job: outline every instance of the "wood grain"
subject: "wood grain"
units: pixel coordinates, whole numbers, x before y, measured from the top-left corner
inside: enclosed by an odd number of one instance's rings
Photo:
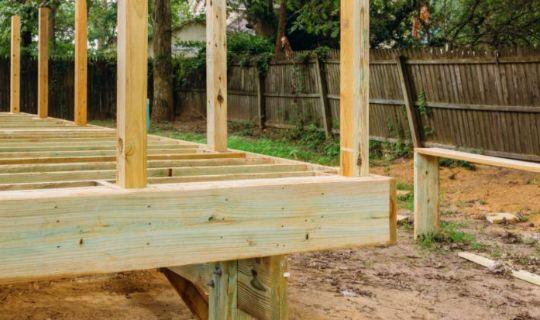
[[[206,24],[207,44],[206,48],[207,92],[207,135],[208,145],[213,151],[223,152],[227,150],[227,101],[228,97],[227,92],[227,64],[226,5],[226,0],[206,0]]]
[[[340,81],[341,85],[340,94],[340,126],[341,154],[340,159],[342,175],[350,177],[359,176],[365,176],[369,174],[369,52],[369,0],[341,1],[341,54]]]
[[[104,187],[0,192],[0,230],[4,239],[0,245],[0,271],[2,281],[27,280],[38,278],[135,270],[250,258],[266,255],[278,255],[307,251],[389,243],[391,231],[389,226],[390,212],[388,197],[391,179],[382,177],[346,178],[336,176],[316,177],[158,185],[143,189],[126,190],[118,188]]]
[[[118,60],[117,109],[117,183],[124,188],[144,188],[147,183],[147,143],[146,120],[147,116],[146,105],[147,97],[148,35],[148,0],[120,0],[118,4]]]
[[[87,124],[87,42],[87,7],[86,0],[76,0],[75,15],[75,86],[75,103],[74,120],[75,124],[83,126]]]
[[[39,7],[39,13],[38,52],[38,114],[39,118],[43,119],[48,117],[48,98],[49,92],[48,81],[49,73],[48,69],[49,49],[49,21],[50,9],[46,7]]]
[[[20,113],[20,70],[21,72],[20,63],[20,54],[21,32],[21,20],[20,16],[11,16],[11,43],[10,86],[10,113]]]

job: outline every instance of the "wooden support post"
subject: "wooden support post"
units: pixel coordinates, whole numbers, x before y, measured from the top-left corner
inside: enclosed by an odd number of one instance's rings
[[[414,186],[415,204],[414,231],[414,237],[417,238],[422,235],[433,234],[439,232],[440,226],[439,203],[439,158],[425,155],[415,152],[414,159]]]
[[[260,73],[258,73],[257,92],[257,103],[258,117],[258,121],[259,127],[261,130],[265,128],[266,118],[266,110],[265,87],[265,75]]]
[[[284,320],[288,319],[288,311],[287,290],[288,282],[286,276],[287,270],[287,259],[285,255],[243,260],[239,261],[238,272],[239,276],[238,285],[238,308],[257,319],[267,319]]]
[[[332,120],[332,116],[330,104],[328,97],[328,88],[326,79],[326,75],[325,68],[318,57],[315,61],[317,72],[317,83],[319,88],[320,96],[320,100],[322,121],[323,127],[327,138],[330,138],[332,135],[333,125]]]
[[[176,273],[168,269],[159,269],[165,276],[180,296],[186,305],[195,316],[199,319],[203,320],[207,320],[209,316],[208,296],[199,288],[193,283]]]
[[[10,84],[10,113],[20,113],[20,53],[21,31],[21,20],[19,16],[11,16],[11,49]]]
[[[208,145],[213,151],[223,152],[227,151],[227,69],[226,2],[225,0],[206,0],[206,14],[207,52],[206,50],[207,62],[207,135]]]
[[[83,126],[87,124],[87,7],[86,0],[76,0],[75,17],[75,100],[74,121],[76,125]]]
[[[48,117],[48,63],[49,25],[49,19],[50,9],[46,7],[39,7],[39,25],[38,48],[38,114],[39,118],[43,119]]]
[[[119,0],[118,5],[118,41],[117,102],[117,183],[124,188],[144,188],[147,183],[147,162],[146,104],[147,96],[147,80],[148,12],[148,0]]]
[[[238,319],[238,307],[237,303],[238,293],[237,283],[238,275],[238,262],[236,259],[231,261],[214,263],[210,264],[211,279],[211,283],[209,287],[209,320],[234,320]]]
[[[340,124],[341,154],[340,158],[341,168],[341,174],[348,177],[365,176],[369,175],[369,0],[350,0],[341,2],[341,51],[340,74]]]
[[[406,71],[405,57],[399,55],[396,59],[398,70],[399,77],[403,94],[404,102],[406,108],[408,121],[411,134],[412,143],[415,148],[422,147],[422,143],[421,139],[419,121],[417,114],[415,110],[415,106],[411,84],[409,74],[407,70]]]

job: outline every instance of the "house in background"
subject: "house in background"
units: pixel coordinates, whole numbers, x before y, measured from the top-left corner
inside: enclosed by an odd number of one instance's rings
[[[193,56],[197,54],[197,50],[188,44],[200,42],[199,43],[204,44],[206,40],[205,4],[205,1],[196,0],[191,2],[190,12],[195,17],[187,21],[172,30],[172,55],[181,55],[189,57]],[[243,6],[233,11],[229,10],[227,14],[227,28],[228,32],[246,32],[252,34],[255,32],[250,28],[247,20],[245,17],[245,8]],[[153,47],[153,39],[150,37],[148,48],[149,57],[154,58]]]

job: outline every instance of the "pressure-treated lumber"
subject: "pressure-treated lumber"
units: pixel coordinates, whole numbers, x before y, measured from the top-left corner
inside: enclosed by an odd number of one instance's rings
[[[11,40],[10,83],[10,112],[15,113],[20,113],[20,53],[21,31],[21,21],[20,16],[11,16]]]
[[[341,29],[340,86],[340,129],[341,151],[340,161],[341,165],[341,174],[348,177],[365,176],[369,175],[369,0],[351,0],[349,1],[341,1]]]
[[[208,296],[199,289],[191,282],[180,275],[168,269],[161,269],[160,271],[164,274],[173,287],[181,297],[185,304],[196,317],[201,320],[207,320],[209,315]]]
[[[439,158],[419,153],[415,153],[414,158],[414,192],[415,196],[414,203],[415,210],[414,225],[414,237],[417,238],[420,236],[438,233],[440,229],[439,196]]]
[[[74,104],[75,108],[74,113],[74,120],[75,124],[83,126],[87,124],[87,7],[86,0],[76,0],[75,15],[75,100]]]
[[[147,183],[146,167],[147,155],[146,111],[147,91],[147,78],[148,6],[148,0],[120,0],[118,4],[118,51],[117,94],[117,133],[118,137],[117,160],[117,184],[124,188],[144,188]]]
[[[206,0],[206,24],[207,46],[206,54],[207,76],[207,135],[208,145],[212,150],[222,152],[227,151],[227,67],[226,4],[226,0]]]
[[[26,281],[37,278],[126,271],[253,258],[263,255],[279,255],[308,251],[389,243],[391,239],[391,217],[388,198],[391,187],[391,179],[383,177],[345,178],[337,176],[247,180],[182,184],[154,185],[146,189],[129,190],[111,187],[97,187],[65,189],[0,192],[0,233],[4,236],[0,246],[0,282],[13,281]]]
[[[39,118],[43,119],[48,117],[48,66],[48,60],[49,52],[48,48],[49,44],[49,19],[50,9],[46,7],[40,7],[39,12],[38,53],[38,114]]]
[[[492,269],[496,268],[498,264],[497,262],[479,255],[473,253],[467,252],[462,252],[458,253],[459,258],[460,257],[467,260],[483,266],[487,268]],[[530,283],[535,285],[540,286],[540,276],[529,272],[525,270],[511,270],[511,275],[516,278]]]
[[[234,320],[238,319],[238,286],[237,282],[238,272],[238,263],[237,259],[232,261],[211,263],[209,269],[211,281],[209,288],[209,320]]]
[[[540,163],[529,162],[495,157],[463,152],[439,148],[416,148],[414,152],[427,156],[452,159],[466,161],[483,165],[499,167],[540,173]]]
[[[272,256],[259,258],[238,260],[238,307],[241,312],[255,319],[262,320],[273,320],[277,319],[284,320],[288,318],[287,297],[287,258],[284,256]],[[210,264],[201,264],[179,267],[173,267],[168,269],[190,281],[196,288],[203,288],[203,292],[208,292],[208,285],[211,279],[209,270]]]

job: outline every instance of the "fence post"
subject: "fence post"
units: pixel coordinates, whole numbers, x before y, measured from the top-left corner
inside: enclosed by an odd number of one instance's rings
[[[259,72],[257,72],[258,76],[257,83],[257,109],[258,123],[259,127],[261,130],[265,128],[266,118],[266,111],[265,88],[265,75]]]
[[[415,109],[415,105],[411,85],[410,78],[405,65],[406,58],[402,56],[398,56],[396,59],[398,70],[399,77],[403,94],[404,102],[407,111],[407,115],[411,136],[412,141],[415,148],[422,147],[422,142],[420,133],[419,120],[416,113]]]
[[[317,70],[317,81],[318,85],[320,94],[321,114],[323,122],[323,126],[327,138],[332,136],[333,123],[332,125],[332,115],[329,101],[328,96],[328,88],[325,73],[325,69],[321,63],[320,59],[318,57],[315,59],[315,63]]]

